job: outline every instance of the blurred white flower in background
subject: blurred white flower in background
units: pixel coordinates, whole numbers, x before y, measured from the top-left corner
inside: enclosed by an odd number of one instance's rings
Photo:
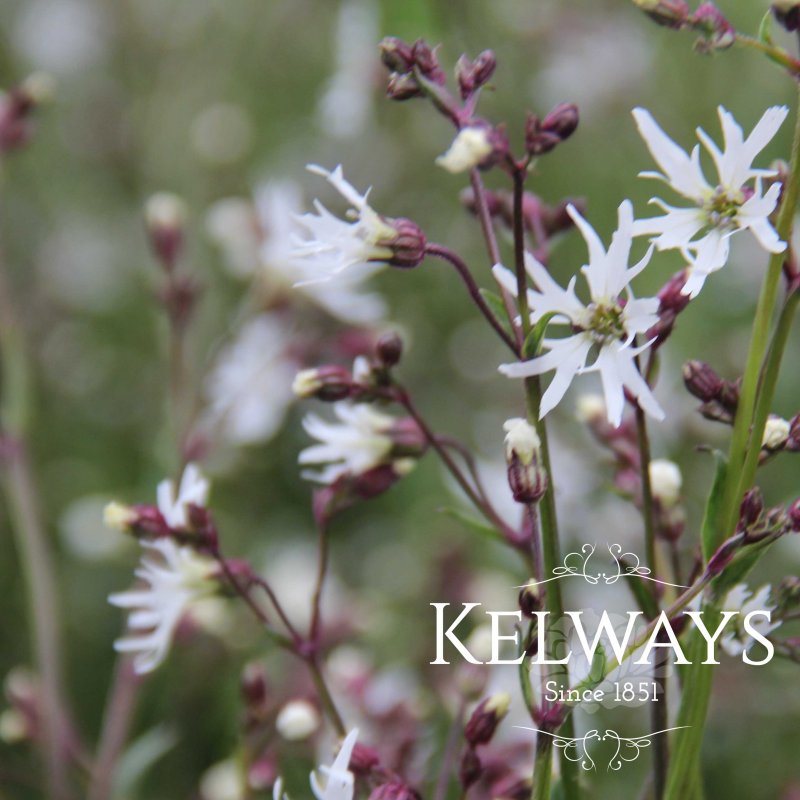
[[[360,475],[384,463],[391,452],[394,444],[390,433],[396,422],[394,417],[380,412],[365,404],[354,404],[347,402],[336,402],[333,408],[339,422],[327,422],[315,414],[308,414],[302,422],[307,434],[321,442],[302,450],[297,461],[302,465],[326,465],[320,471],[304,470],[302,476],[307,479],[328,485],[344,475]]]
[[[660,179],[695,205],[688,208],[674,208],[655,196],[651,201],[665,212],[664,216],[637,220],[634,226],[636,235],[653,235],[656,246],[662,250],[679,249],[690,264],[690,274],[683,291],[693,297],[700,292],[708,275],[724,266],[728,259],[731,235],[742,230],[749,230],[765,250],[772,253],[784,252],[786,245],[779,238],[769,219],[777,205],[781,189],[780,183],[774,183],[763,193],[762,178],[776,176],[775,170],[753,169],[752,162],[774,137],[788,114],[788,107],[769,107],[746,139],[741,128],[727,110],[720,106],[718,112],[724,137],[724,152],[719,148],[702,129],[697,128],[697,136],[712,157],[718,174],[717,180],[709,183],[701,169],[699,144],[688,154],[669,138],[645,109],[637,108],[632,111],[640,133],[653,157],[663,172],[642,172],[640,176]],[[747,185],[753,179],[754,188]]]
[[[528,303],[533,324],[553,313],[552,325],[566,325],[571,332],[561,338],[544,338],[541,342],[547,353],[526,361],[501,365],[500,372],[512,378],[522,378],[555,370],[555,374],[542,398],[540,417],[544,416],[558,404],[577,375],[589,372],[600,372],[609,423],[617,426],[621,423],[626,389],[635,397],[645,412],[660,420],[664,418],[664,413],[638,369],[634,358],[650,345],[633,346],[636,334],[643,334],[658,321],[657,313],[659,302],[657,298],[635,298],[629,284],[648,264],[653,248],[634,266],[628,267],[634,225],[632,205],[625,200],[618,209],[618,226],[607,251],[594,230],[572,205],[567,209],[586,242],[589,255],[588,264],[581,269],[589,288],[591,298],[588,305],[579,300],[574,291],[576,276],[572,278],[566,290],[557,284],[543,265],[526,252],[526,268],[537,289],[528,291]],[[517,291],[516,275],[498,264],[493,273],[504,288],[515,296]]]
[[[756,611],[763,611],[774,612],[776,607],[771,600],[771,589],[770,585],[765,585],[753,593],[746,584],[738,584],[728,592],[720,607],[720,611],[735,611],[740,612],[740,616],[734,619],[735,626],[730,624],[725,633],[720,640],[721,647],[730,655],[735,657],[747,652],[752,648],[756,641],[751,635],[744,631],[743,620],[750,613]],[[765,616],[758,616],[750,620],[750,626],[762,636],[766,636],[780,627],[780,622],[769,622]]]
[[[211,559],[201,556],[189,546],[181,546],[171,539],[166,538],[153,541],[140,541],[146,551],[135,574],[146,586],[110,595],[109,602],[117,607],[131,610],[128,619],[129,635],[115,641],[114,649],[123,653],[135,653],[134,668],[138,674],[145,674],[154,670],[164,661],[181,618],[193,601],[206,597],[215,591],[218,582],[212,578],[217,565]],[[150,552],[157,554],[157,558],[148,558]]]
[[[549,36],[543,40],[546,50],[541,59],[541,67],[536,74],[531,96],[546,104],[554,105],[567,99],[580,107],[582,115],[587,118],[610,106],[615,99],[630,96],[646,78],[653,52],[641,24],[628,13],[614,13],[604,7],[598,14],[590,14],[587,9],[580,14],[565,14],[561,23],[553,23]]]
[[[324,133],[338,139],[353,138],[364,130],[370,119],[376,83],[374,79],[376,72],[375,43],[380,38],[379,25],[379,6],[372,0],[346,0],[339,7],[335,39],[336,68],[320,100],[318,111],[319,123]]]
[[[321,720],[316,707],[306,700],[299,699],[290,701],[282,707],[277,716],[275,724],[278,732],[284,739],[291,741],[300,741],[306,739],[319,728]]]
[[[200,782],[200,793],[203,800],[244,800],[245,794],[244,780],[241,768],[233,758],[229,758],[215,764],[204,773]]]
[[[247,154],[254,137],[254,127],[247,110],[238,104],[227,102],[220,102],[209,106],[199,113],[192,121],[189,132],[190,142],[196,154],[207,163],[213,166],[222,166],[237,162]]]
[[[292,383],[298,367],[290,352],[292,337],[284,319],[275,313],[264,313],[246,322],[231,343],[222,349],[206,380],[206,395],[209,403],[204,423],[217,429],[226,440],[234,444],[252,444],[268,440],[277,432],[293,399]]]
[[[76,73],[94,66],[102,60],[108,52],[110,27],[107,12],[101,3],[90,0],[28,0],[20,6],[21,10],[14,22],[12,38],[14,46],[27,61],[56,75]]]
[[[272,180],[261,184],[256,191],[254,204],[244,199],[228,198],[220,200],[209,209],[206,222],[209,235],[222,250],[227,268],[235,277],[255,279],[259,291],[266,295],[267,299],[298,295],[310,301],[334,317],[353,324],[368,324],[380,321],[385,315],[385,305],[378,294],[362,292],[362,282],[379,269],[381,265],[354,266],[338,275],[335,281],[324,283],[306,283],[315,277],[314,265],[296,259],[293,253],[301,228],[298,221],[303,209],[300,187],[292,181]]]

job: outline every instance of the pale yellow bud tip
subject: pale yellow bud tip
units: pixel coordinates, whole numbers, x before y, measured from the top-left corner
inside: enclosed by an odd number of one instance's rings
[[[452,173],[459,173],[476,167],[492,153],[493,148],[487,129],[472,126],[463,128],[456,136],[447,152],[437,158],[436,163],[443,168]]]
[[[510,694],[506,692],[501,692],[490,697],[485,707],[486,711],[492,712],[499,718],[505,717],[509,709],[511,700]]]
[[[187,216],[187,210],[184,201],[176,195],[165,192],[160,192],[150,196],[145,205],[145,218],[147,225],[151,228],[181,228],[185,221]]]
[[[136,519],[136,512],[129,506],[116,502],[110,502],[105,507],[103,515],[103,520],[106,527],[122,532],[129,532]]]
[[[513,418],[506,421],[503,426],[506,433],[505,441],[507,458],[510,462],[514,455],[526,466],[530,465],[534,460],[538,459],[541,442],[535,427],[523,418]]]

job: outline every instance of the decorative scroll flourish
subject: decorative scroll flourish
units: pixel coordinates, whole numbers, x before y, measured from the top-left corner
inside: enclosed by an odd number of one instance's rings
[[[584,771],[595,771],[596,763],[589,750],[589,743],[593,741],[602,742],[608,740],[614,743],[614,752],[605,768],[609,771],[619,771],[625,763],[630,763],[636,760],[643,749],[649,747],[654,737],[692,726],[679,726],[661,730],[638,737],[622,737],[614,729],[607,729],[602,733],[597,729],[593,729],[580,737],[566,737],[539,729],[522,726],[514,726],[521,729],[551,736],[555,747],[561,749],[568,760],[579,764]]]
[[[593,585],[601,583],[612,585],[618,582],[620,578],[635,577],[663,585],[684,589],[690,588],[689,586],[672,583],[652,577],[652,569],[642,565],[639,557],[634,552],[626,551],[617,543],[607,544],[607,549],[614,563],[613,572],[589,571],[588,566],[596,550],[595,546],[587,543],[582,546],[579,551],[574,551],[565,555],[561,565],[553,568],[552,577],[539,581],[532,581],[520,587],[535,586],[570,577],[578,577]]]

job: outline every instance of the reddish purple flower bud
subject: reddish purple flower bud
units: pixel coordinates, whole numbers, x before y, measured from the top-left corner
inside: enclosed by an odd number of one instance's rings
[[[393,238],[378,242],[378,246],[391,248],[392,256],[387,261],[390,265],[404,269],[413,268],[421,264],[425,257],[427,240],[423,231],[417,224],[405,217],[385,220],[389,225],[395,229],[396,234]]]
[[[266,669],[261,662],[252,661],[245,665],[240,678],[240,689],[243,701],[248,708],[259,708],[263,707],[267,700],[268,685]]]
[[[800,532],[800,498],[798,498],[790,505],[787,511],[787,519],[791,529],[794,532]]]
[[[691,360],[683,366],[683,377],[684,383],[689,392],[702,401],[707,402],[717,399],[723,387],[723,381],[709,365],[697,360]]]
[[[468,748],[463,754],[461,760],[459,770],[459,779],[462,787],[466,790],[479,780],[483,771],[483,766],[477,753],[472,748]]]
[[[555,134],[562,143],[564,141],[572,135],[578,126],[579,120],[579,114],[577,106],[571,103],[561,103],[554,107],[545,117],[541,123],[542,132]]]
[[[504,692],[492,696],[482,701],[473,712],[465,727],[464,734],[466,740],[472,748],[485,744],[492,739],[500,722],[507,714],[510,703],[510,696]]]
[[[525,144],[526,152],[533,156],[537,156],[542,155],[554,149],[561,141],[560,136],[555,132],[542,130],[541,122],[537,115],[531,113],[527,114],[525,128]]]
[[[540,442],[536,429],[523,418],[515,418],[506,421],[503,428],[506,432],[505,443],[507,470],[509,485],[515,500],[520,503],[537,503],[545,495],[548,484],[548,476],[541,463]]]
[[[733,558],[741,543],[741,537],[730,539],[723,543],[711,557],[706,568],[709,575],[716,576],[723,572]]]
[[[795,452],[800,451],[800,413],[790,420],[790,431],[785,446],[786,451]]]
[[[729,48],[736,42],[736,30],[713,3],[705,2],[700,5],[691,19],[693,26],[703,32],[705,38],[697,42],[697,48],[702,51],[710,51]]]
[[[160,192],[150,197],[145,206],[145,222],[153,251],[164,267],[169,271],[173,268],[183,248],[184,236],[184,229],[186,221],[187,211],[183,200],[175,195],[165,192]]]
[[[297,373],[292,385],[292,390],[297,397],[306,399],[312,397],[327,402],[335,402],[347,398],[351,393],[353,386],[353,379],[349,369],[336,365],[325,365],[320,367],[303,370]]]
[[[352,751],[348,769],[358,776],[366,776],[375,768],[380,764],[380,757],[376,750],[357,741]]]
[[[104,523],[108,528],[133,535],[138,538],[157,538],[171,535],[171,531],[159,509],[155,506],[145,505],[138,505],[128,506],[115,502],[111,502],[104,508]]]
[[[414,63],[417,68],[424,77],[433,82],[442,86],[446,84],[446,76],[439,64],[435,49],[430,47],[424,40],[420,39],[413,44],[413,53]]]
[[[521,777],[513,775],[509,775],[492,785],[491,792],[491,797],[495,800],[529,800],[531,795],[532,783],[531,779],[527,777]]]
[[[176,328],[183,329],[188,323],[201,293],[201,287],[194,279],[187,276],[173,275],[159,293],[159,299]],[[166,259],[164,259],[164,268],[171,269]]]
[[[740,529],[746,530],[756,523],[761,518],[764,508],[764,501],[763,496],[759,487],[753,487],[744,496],[740,506],[739,523]]]
[[[462,54],[456,65],[456,76],[462,98],[466,99],[485,84],[491,77],[496,67],[496,57],[492,50],[484,50],[473,62]]]
[[[677,29],[682,27],[687,22],[690,9],[685,0],[633,0],[636,5],[655,22],[660,25]]]
[[[414,65],[414,54],[412,46],[404,41],[396,37],[386,37],[379,43],[379,50],[381,59],[384,65],[391,71],[403,74],[411,71]]]
[[[382,334],[379,338],[376,344],[376,354],[381,363],[384,367],[389,368],[396,366],[399,362],[402,356],[403,350],[403,342],[400,335],[393,331]]]
[[[412,74],[405,74],[397,72],[391,74],[387,86],[387,95],[391,100],[402,101],[422,96],[423,93],[418,83]]]
[[[420,800],[420,796],[416,791],[399,781],[391,781],[391,782],[383,784],[375,788],[369,796],[369,800]]]
[[[393,453],[394,457],[407,457],[418,458],[426,451],[428,444],[427,438],[420,428],[416,421],[409,417],[396,419],[389,433],[394,446]]]
[[[795,0],[776,0],[772,4],[771,9],[775,18],[787,31],[794,32],[800,29],[800,3]]]

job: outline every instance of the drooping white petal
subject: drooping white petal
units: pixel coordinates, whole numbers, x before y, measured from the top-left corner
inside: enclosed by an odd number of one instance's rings
[[[663,179],[682,195],[696,201],[701,199],[706,191],[710,188],[701,171],[698,157],[690,158],[659,126],[648,110],[636,107],[632,112],[641,135],[655,161],[663,171]]]
[[[324,787],[313,771],[310,776],[310,782],[313,794],[317,800],[352,800],[354,792],[354,775],[348,768],[358,736],[358,729],[353,729],[347,734],[333,763],[330,767],[322,765],[319,770],[326,776]]]

